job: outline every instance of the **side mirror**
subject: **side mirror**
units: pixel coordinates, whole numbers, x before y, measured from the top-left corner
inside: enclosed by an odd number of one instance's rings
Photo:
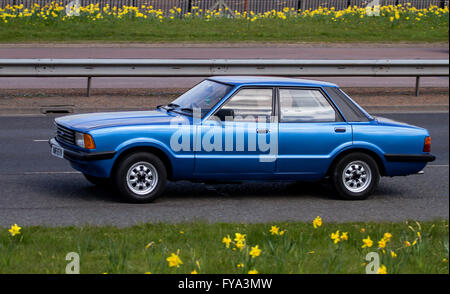
[[[225,121],[226,116],[227,117],[231,117],[234,118],[234,111],[231,109],[225,109],[223,108],[219,110],[215,113],[215,116],[219,118],[221,121]]]

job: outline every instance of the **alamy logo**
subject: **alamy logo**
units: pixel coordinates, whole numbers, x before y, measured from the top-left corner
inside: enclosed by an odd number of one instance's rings
[[[365,8],[365,14],[368,16],[380,16],[380,2],[379,0],[375,0],[368,3],[368,4]]]
[[[369,252],[366,256],[366,261],[368,262],[365,268],[366,274],[377,274],[379,270],[380,264],[380,257],[378,253],[376,252]]]
[[[80,0],[76,0],[69,2],[66,6],[66,7],[65,11],[67,16],[79,16],[80,14],[80,9],[81,5],[80,4]]]
[[[175,152],[187,151],[206,152],[253,152],[258,154],[260,162],[274,162],[278,153],[278,129],[276,123],[270,123],[278,121],[278,117],[262,116],[258,117],[250,116],[241,116],[227,117],[223,120],[217,117],[212,116],[202,122],[200,109],[193,109],[193,124],[186,118],[176,117],[171,120],[170,126],[176,130],[172,135],[170,139],[170,148]]]
[[[66,266],[65,270],[66,274],[79,274],[80,272],[80,258],[78,253],[74,252],[70,252],[65,256],[66,261],[70,261]]]

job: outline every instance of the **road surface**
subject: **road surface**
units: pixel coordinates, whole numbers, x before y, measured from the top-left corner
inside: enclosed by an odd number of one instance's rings
[[[78,173],[71,169],[66,161],[51,157],[46,140],[54,134],[52,117],[0,116],[0,226],[5,227],[15,223],[22,225],[106,225],[127,226],[144,222],[178,222],[200,220],[211,222],[262,222],[285,221],[311,221],[319,214],[327,222],[362,221],[387,221],[449,219],[449,113],[422,114],[405,113],[401,114],[384,114],[383,116],[428,128],[432,136],[432,151],[438,158],[425,169],[425,174],[391,178],[382,178],[378,189],[372,197],[365,201],[344,201],[335,199],[327,186],[318,184],[269,183],[250,183],[230,185],[216,185],[194,184],[187,182],[170,183],[164,196],[151,204],[129,204],[117,202],[114,191],[97,187],[90,184]]]

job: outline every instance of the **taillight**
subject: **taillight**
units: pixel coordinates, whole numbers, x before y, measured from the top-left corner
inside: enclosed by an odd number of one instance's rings
[[[428,135],[425,139],[424,143],[423,152],[430,152],[431,150],[431,137],[429,136]]]

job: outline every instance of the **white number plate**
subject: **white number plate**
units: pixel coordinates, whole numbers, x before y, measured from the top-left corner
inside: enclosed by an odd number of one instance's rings
[[[52,145],[51,149],[51,153],[54,157],[55,156],[59,158],[64,158],[64,149],[54,145]]]

